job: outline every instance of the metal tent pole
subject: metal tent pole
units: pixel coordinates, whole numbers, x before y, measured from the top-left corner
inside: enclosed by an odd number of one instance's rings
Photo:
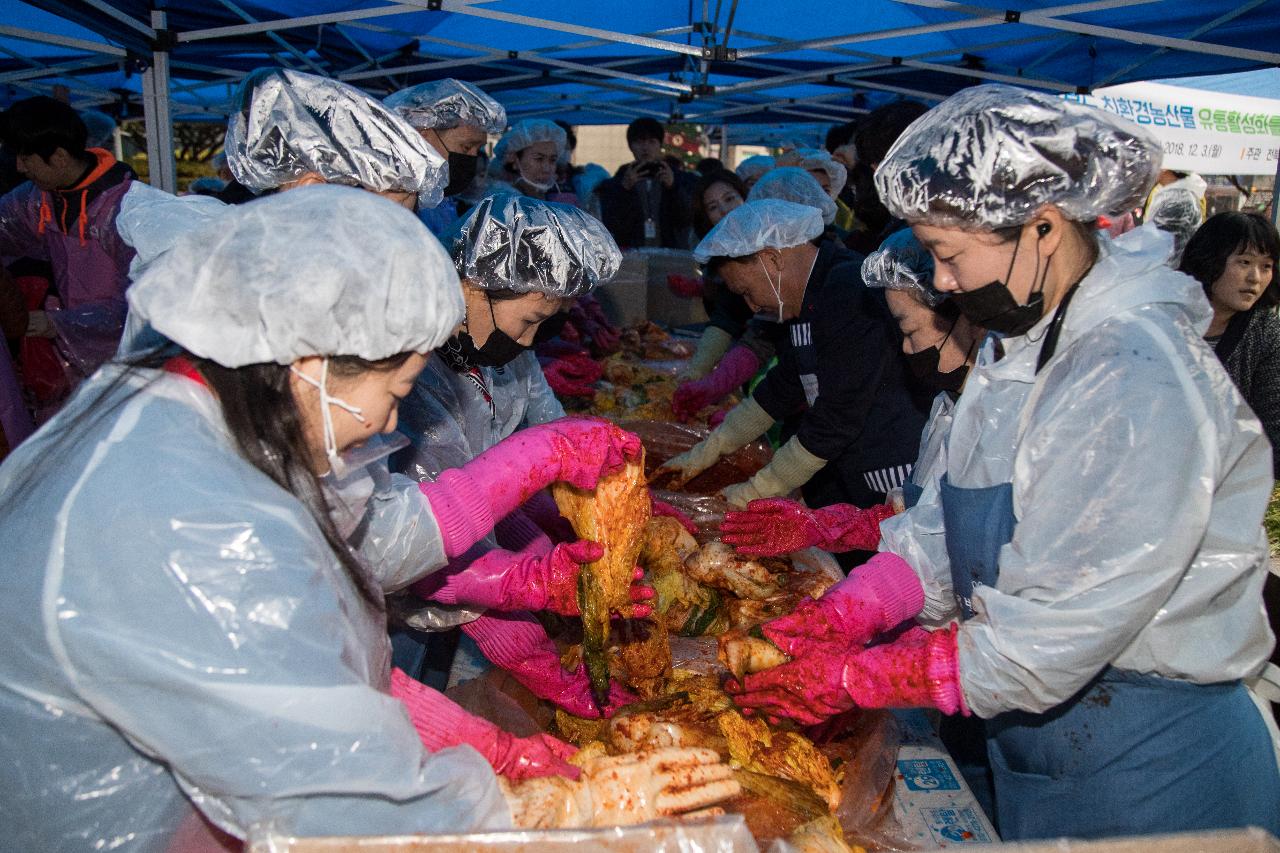
[[[1277,161],[1277,166],[1273,182],[1271,205],[1271,221],[1273,226],[1277,226],[1278,218],[1280,215],[1280,152],[1278,152]]]
[[[156,48],[153,52],[150,66],[143,74],[143,98],[150,185],[174,194],[177,190],[172,125],[170,109],[170,75],[168,46],[161,40],[167,30],[167,14],[162,11],[152,11],[151,16],[151,25],[157,32]]]

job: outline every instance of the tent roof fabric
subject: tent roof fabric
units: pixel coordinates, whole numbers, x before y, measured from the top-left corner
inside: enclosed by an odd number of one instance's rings
[[[512,122],[535,116],[562,118],[574,124],[624,123],[642,115],[709,124],[843,122],[899,96],[935,101],[977,81],[1010,82],[1054,92],[1074,92],[1138,80],[1224,74],[1280,65],[1280,0],[1092,0],[1067,4],[1045,0],[879,0],[741,4],[736,0],[609,2],[579,0],[216,0],[31,0],[10,3],[0,38],[0,103],[67,85],[77,105],[139,115],[141,76],[157,47],[170,53],[172,114],[176,118],[222,118],[239,77],[258,66],[279,65],[337,77],[379,94],[446,75],[474,82],[502,102]],[[152,5],[163,9],[164,27],[152,27]]]

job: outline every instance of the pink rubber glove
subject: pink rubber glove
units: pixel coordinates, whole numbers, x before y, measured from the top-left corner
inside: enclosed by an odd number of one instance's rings
[[[475,641],[488,660],[507,671],[521,684],[537,696],[552,702],[571,714],[586,718],[597,718],[602,715],[592,699],[584,663],[571,673],[563,669],[556,647],[539,623],[528,613],[498,614],[486,613],[479,618],[462,626],[462,630]],[[611,681],[609,697],[603,716],[611,716],[619,707],[637,701],[638,697]]]
[[[760,360],[751,349],[743,345],[737,345],[726,353],[712,372],[702,379],[681,383],[672,396],[672,409],[679,419],[686,421],[692,418],[705,407],[717,403],[750,379],[760,367]]]
[[[765,637],[785,653],[793,657],[804,656],[815,650],[840,652],[851,645],[862,646],[878,635],[917,615],[924,605],[924,592],[917,575],[905,561],[890,552],[874,555],[868,562],[853,569],[846,578],[826,591],[818,601],[807,598],[790,614],[763,624],[761,630]]]
[[[692,536],[697,536],[698,528],[690,518],[677,508],[656,498],[651,495],[651,516],[668,517],[673,518],[678,521],[685,530]]]
[[[603,367],[589,357],[586,353],[556,359],[543,367],[543,372],[548,384],[557,396],[592,397],[595,392],[594,384],[603,376]]]
[[[621,349],[621,331],[614,326],[605,313],[601,304],[592,296],[579,297],[576,307],[582,310],[582,330],[591,340],[592,348],[600,354],[613,354]]]
[[[501,611],[549,611],[568,616],[580,616],[577,590],[578,578],[583,565],[603,557],[603,547],[589,540],[554,545],[548,552],[532,548],[521,553],[495,549],[460,567],[435,572],[413,585],[414,594],[440,603],[469,605]],[[634,583],[631,588],[632,611],[627,618],[644,618],[652,613],[652,605],[641,603],[654,597],[653,588]],[[643,570],[637,567],[633,579],[639,582],[643,577]]]
[[[576,748],[549,735],[544,734],[522,739],[503,731],[493,724],[469,713],[440,693],[415,680],[396,667],[391,673],[391,695],[403,703],[424,746],[432,752],[463,744],[470,745],[483,755],[496,772],[514,781],[543,776],[561,775],[577,780],[580,771],[565,760],[577,752]]]
[[[696,276],[689,276],[677,273],[668,273],[667,278],[667,285],[670,291],[676,295],[686,298],[702,298],[704,291],[704,285],[702,279]]]
[[[423,483],[420,487],[439,526],[447,556],[458,557],[494,528],[495,520],[503,518],[552,482],[564,481],[583,489],[593,489],[600,478],[623,467],[628,459],[638,459],[644,449],[639,438],[600,418],[564,418],[518,431],[462,467],[444,471],[435,482]]]
[[[543,530],[552,541],[575,541],[576,535],[570,522],[561,515],[558,506],[548,491],[543,490],[534,494],[521,508],[521,512]]]
[[[814,546],[830,551],[875,550],[880,540],[879,522],[895,514],[893,508],[885,503],[864,509],[848,504],[839,504],[812,510],[797,501],[784,498],[768,498],[751,501],[745,510],[727,512],[720,528],[723,541],[734,546],[739,553],[752,556],[775,556]]]
[[[807,654],[787,664],[744,677],[741,684],[732,681],[726,688],[745,713],[762,713],[771,718],[785,717],[807,725],[816,725],[833,715],[857,706],[864,708],[900,708],[933,707],[947,714],[968,713],[959,683],[956,629],[953,624],[949,629],[931,632],[915,626],[892,642],[864,649],[853,645],[842,655],[831,650]]]
[[[550,552],[554,544],[544,531],[529,515],[527,511],[532,502],[527,502],[522,507],[499,521],[495,526],[495,534],[499,547],[511,551],[545,554]]]

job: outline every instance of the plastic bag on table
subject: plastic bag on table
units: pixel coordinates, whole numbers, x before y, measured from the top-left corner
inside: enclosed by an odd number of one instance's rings
[[[276,831],[270,826],[253,827],[245,849],[251,853],[475,853],[579,853],[584,850],[601,851],[605,853],[758,853],[759,849],[740,815],[724,815],[711,818],[657,821],[635,826],[592,829],[491,832],[453,835],[340,838],[297,838]]]
[[[478,677],[462,683],[445,691],[445,695],[467,711],[492,723],[518,737],[528,737],[547,732],[555,720],[554,711],[504,670],[494,667]]]
[[[889,711],[856,709],[831,719],[826,724],[808,729],[805,733],[844,775],[840,788],[840,802],[835,814],[847,844],[874,849],[905,849],[893,812],[893,794],[896,775],[896,762],[902,734],[896,719]],[[672,668],[697,675],[727,676],[724,666],[717,658],[717,637],[671,637]],[[775,846],[770,851],[796,850],[795,846]]]
[[[757,440],[723,458],[683,486],[679,491],[693,494],[716,495],[726,486],[746,481],[772,459],[772,450],[764,440]],[[638,435],[646,447],[646,477],[650,475],[667,460],[689,449],[708,435],[710,431],[704,427],[667,422],[647,421],[629,421],[621,423],[621,427]]]
[[[719,538],[719,526],[729,508],[727,502],[717,494],[690,494],[682,492],[674,492],[656,488],[650,490],[654,498],[670,505],[684,514],[699,529],[695,537],[700,545]]]

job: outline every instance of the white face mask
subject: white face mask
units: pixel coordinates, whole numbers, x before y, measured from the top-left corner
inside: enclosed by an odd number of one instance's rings
[[[290,365],[290,370],[302,380],[318,389],[319,393],[326,457],[330,465],[330,471],[336,478],[341,479],[348,473],[348,467],[339,454],[336,444],[336,439],[330,406],[337,406],[352,415],[361,425],[367,422],[360,408],[354,406],[338,398],[330,396],[327,390],[327,380],[329,359],[326,355],[322,360],[321,375],[318,381],[302,372],[295,366]]]
[[[757,255],[757,259],[760,264],[772,291],[773,291],[777,302],[777,322],[781,323],[784,322],[783,314],[784,308],[783,298],[781,294],[782,274],[780,269],[778,283],[775,285],[773,280],[764,264],[762,259]]]
[[[517,166],[520,180],[530,187],[540,192],[546,192],[556,185],[554,179],[551,182],[543,183],[536,182],[527,177],[521,168]]]
[[[409,438],[398,432],[388,435],[375,435],[362,445],[342,453],[341,461],[346,470],[341,479],[331,472],[321,478],[321,485],[325,492],[330,511],[330,516],[343,538],[348,539],[355,533],[364,517],[369,503],[375,494],[383,492],[392,486],[385,458],[410,444]]]

